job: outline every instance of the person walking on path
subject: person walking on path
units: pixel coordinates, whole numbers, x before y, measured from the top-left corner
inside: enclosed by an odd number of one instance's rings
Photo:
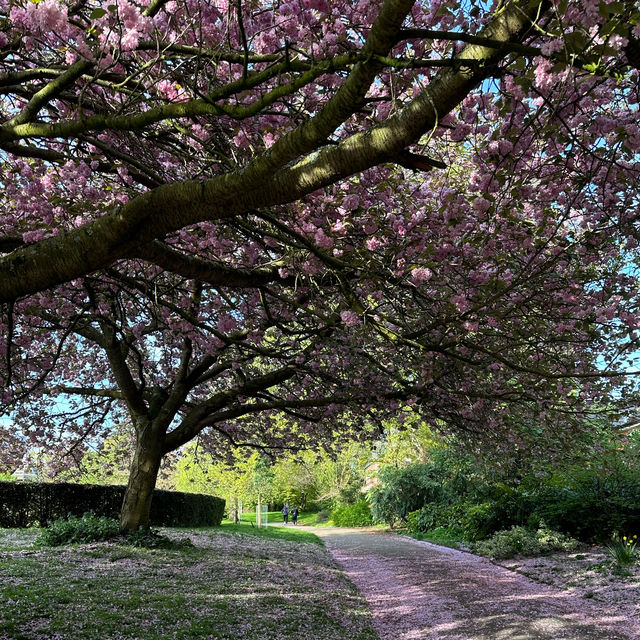
[[[297,524],[298,514],[298,510],[297,506],[294,506],[291,511],[290,515],[291,515],[292,522],[295,526]]]
[[[289,508],[287,504],[285,504],[282,509],[283,519],[285,526],[288,522],[289,512]]]

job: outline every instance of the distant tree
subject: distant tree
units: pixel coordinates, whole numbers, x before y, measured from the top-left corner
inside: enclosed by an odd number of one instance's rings
[[[278,497],[274,487],[271,471],[256,451],[248,452],[244,449],[234,450],[231,460],[222,461],[205,451],[198,450],[194,443],[190,443],[185,448],[176,465],[175,485],[178,490],[183,491],[208,494],[224,498],[230,515],[242,506],[255,507],[259,498],[266,503]]]

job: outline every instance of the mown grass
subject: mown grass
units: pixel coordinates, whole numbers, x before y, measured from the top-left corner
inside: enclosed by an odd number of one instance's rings
[[[224,530],[230,532],[236,532],[261,538],[285,540],[323,545],[323,543],[318,537],[302,528],[289,525],[285,526],[271,525],[259,528],[251,522],[246,522],[242,521],[238,524],[234,524],[230,521],[223,521]]]
[[[0,530],[0,640],[110,640],[121,639],[149,640],[226,639],[273,640],[284,638],[330,640],[376,640],[366,603],[313,535],[293,527],[258,529],[247,524],[227,525],[209,529],[165,529],[161,532],[176,538],[190,537],[195,546],[177,549],[149,549],[107,542],[50,548],[33,546],[39,530]]]
[[[304,511],[299,513],[298,520],[298,525],[311,525],[315,526],[319,524],[316,520],[318,514],[315,512],[308,512]],[[283,514],[279,511],[269,511],[268,514],[268,524],[283,524]],[[256,515],[255,511],[243,513],[242,516],[241,521],[256,523]],[[289,525],[292,525],[291,520],[289,517]],[[326,520],[324,522],[320,524],[326,524]]]

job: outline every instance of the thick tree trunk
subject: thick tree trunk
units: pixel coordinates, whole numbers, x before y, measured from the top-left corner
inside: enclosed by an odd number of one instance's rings
[[[154,436],[151,428],[145,430],[138,436],[135,454],[130,469],[129,479],[122,506],[120,521],[120,532],[134,531],[141,527],[148,528],[150,511],[152,498],[162,457],[161,440]]]

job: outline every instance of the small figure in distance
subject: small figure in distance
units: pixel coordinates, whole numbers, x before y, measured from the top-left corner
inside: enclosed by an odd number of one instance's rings
[[[289,512],[289,509],[288,504],[285,503],[282,509],[283,519],[285,526],[288,522]]]
[[[291,510],[291,516],[292,522],[295,526],[297,524],[298,516],[298,510],[297,505],[296,507],[295,504]]]

